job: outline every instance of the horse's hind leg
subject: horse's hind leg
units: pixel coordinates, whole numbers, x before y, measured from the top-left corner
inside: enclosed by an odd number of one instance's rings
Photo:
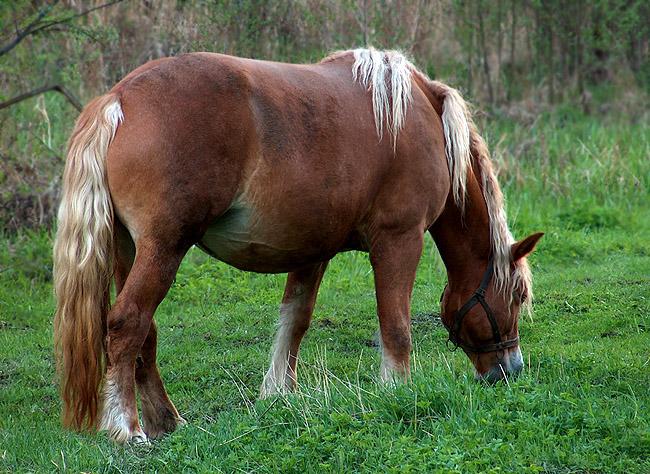
[[[410,370],[409,362],[411,347],[410,301],[418,263],[421,256],[423,244],[423,236],[421,230],[418,229],[397,235],[382,235],[377,238],[370,252],[370,259],[374,271],[378,314],[382,341],[382,361],[380,375],[383,381],[390,381],[396,377],[404,380],[408,375]]]
[[[286,393],[295,389],[297,378],[297,361],[300,343],[310,324],[319,286],[328,262],[324,262],[293,272],[289,273],[281,306],[279,326],[276,335],[270,367],[265,376],[259,393],[262,398],[281,393]]]
[[[149,438],[156,439],[167,433],[173,432],[179,424],[185,423],[166,393],[156,362],[157,332],[155,321],[152,321],[148,334],[136,363],[135,378],[141,401],[142,417],[144,430]]]
[[[174,431],[177,425],[184,422],[166,393],[156,362],[157,334],[156,322],[152,320],[148,333],[139,355],[136,360],[135,377],[137,387],[141,402],[143,427],[146,434],[150,439],[155,439],[166,433]],[[135,256],[135,246],[127,229],[116,219],[115,228],[115,279],[116,295],[120,293],[131,270]]]
[[[108,316],[107,356],[108,366],[103,397],[103,410],[100,428],[108,431],[111,437],[119,442],[134,441],[146,441],[146,436],[139,425],[135,394],[135,372],[136,358],[144,348],[144,344],[150,331],[154,312],[171,285],[185,250],[172,249],[153,240],[141,239],[137,244],[137,252],[132,267],[124,281],[124,273],[128,268],[128,264],[120,268],[120,256],[116,262],[116,281],[119,292],[114,305]],[[121,263],[128,263],[127,259]]]

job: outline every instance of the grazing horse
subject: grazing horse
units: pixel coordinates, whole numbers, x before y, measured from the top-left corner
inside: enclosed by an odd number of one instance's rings
[[[479,376],[492,381],[518,372],[523,365],[518,341],[518,313],[531,299],[531,278],[526,259],[542,234],[515,242],[507,226],[502,197],[484,141],[478,134],[461,96],[452,88],[427,78],[399,53],[360,49],[334,54],[314,65],[292,65],[201,52],[152,61],[133,71],[106,94],[91,101],[81,113],[69,143],[54,253],[56,308],[54,328],[64,406],[63,424],[76,429],[104,429],[118,442],[147,440],[174,430],[182,420],[166,392],[156,364],[157,336],[153,313],[170,288],[182,258],[192,245],[241,270],[271,273],[288,272],[271,364],[261,386],[262,397],[294,390],[299,344],[309,326],[319,286],[329,260],[340,252],[353,249],[368,251],[374,274],[382,347],[381,379],[408,377],[410,346],[410,298],[426,231],[434,238],[448,272],[448,282],[441,299],[442,320],[449,331],[451,342],[465,351]],[[112,279],[117,290],[114,305],[108,305]],[[138,420],[136,389],[141,398],[143,425]]]

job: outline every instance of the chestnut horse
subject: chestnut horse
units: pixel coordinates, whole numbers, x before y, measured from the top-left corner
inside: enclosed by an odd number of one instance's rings
[[[295,389],[299,344],[309,326],[319,286],[329,260],[340,252],[353,249],[369,252],[374,275],[382,346],[381,379],[408,377],[410,347],[410,298],[426,231],[433,236],[448,271],[448,283],[441,300],[442,320],[450,332],[450,340],[466,352],[479,376],[492,381],[518,372],[523,364],[518,342],[518,313],[531,299],[531,279],[525,256],[532,251],[541,233],[515,243],[507,226],[502,197],[484,141],[477,132],[462,98],[453,88],[428,79],[399,53],[361,49],[333,54],[316,65],[296,65],[237,58],[219,54],[197,53],[152,61],[130,73],[108,93],[91,101],[80,115],[69,144],[54,253],[57,306],[54,326],[64,406],[63,424],[76,429],[103,428],[117,441],[144,441],[174,430],[183,420],[167,395],[157,367],[155,310],[169,289],[182,259],[192,244],[238,269],[267,273],[288,272],[272,359],[261,388],[262,397]],[[117,297],[109,307],[110,284],[114,278]],[[136,388],[141,400],[143,427],[138,420]]]

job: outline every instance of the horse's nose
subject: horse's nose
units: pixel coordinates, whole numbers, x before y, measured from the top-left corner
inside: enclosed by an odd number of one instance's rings
[[[522,371],[524,365],[522,356],[519,347],[510,350],[497,359],[496,363],[486,372],[477,377],[488,383],[494,383],[500,380],[514,378]]]
[[[505,369],[502,364],[497,363],[491,368],[486,372],[482,374],[476,374],[477,380],[491,384],[495,383],[503,379],[506,374]]]
[[[511,375],[515,376],[519,375],[523,368],[524,364],[523,365],[523,360],[519,359],[515,360],[517,361],[511,362],[508,372],[507,370],[507,375]]]

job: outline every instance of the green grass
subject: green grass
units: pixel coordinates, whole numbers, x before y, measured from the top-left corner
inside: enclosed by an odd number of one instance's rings
[[[500,166],[514,232],[518,237],[540,229],[547,232],[531,261],[536,282],[534,318],[522,317],[521,334],[526,370],[518,380],[487,387],[474,381],[469,361],[462,353],[445,351],[445,332],[435,315],[445,278],[435,247],[429,242],[420,265],[413,297],[414,381],[391,389],[376,383],[380,359],[375,344],[377,326],[372,275],[366,254],[341,254],[332,262],[322,285],[312,327],[302,346],[299,394],[257,402],[256,395],[267,365],[284,277],[242,273],[192,250],[156,317],[159,324],[159,363],[169,393],[189,425],[149,447],[115,446],[103,435],[74,434],[61,430],[51,348],[52,299],[50,260],[51,237],[43,231],[4,237],[0,255],[0,471],[15,472],[89,471],[96,472],[182,471],[345,472],[357,470],[388,472],[650,472],[650,198],[650,135],[647,124],[606,123],[561,112],[540,118],[532,127],[497,121],[489,124],[488,136]]]

